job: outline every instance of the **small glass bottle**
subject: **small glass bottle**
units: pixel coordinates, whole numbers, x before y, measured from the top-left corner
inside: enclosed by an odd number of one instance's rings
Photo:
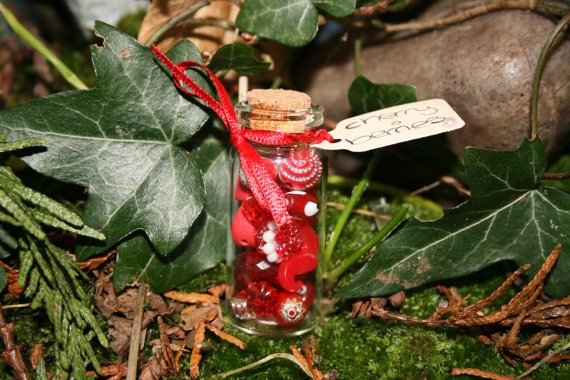
[[[233,157],[231,214],[228,242],[228,282],[227,307],[232,325],[250,334],[269,336],[293,336],[302,334],[313,329],[318,321],[320,309],[321,279],[318,265],[324,239],[324,213],[321,208],[325,201],[327,165],[324,151],[312,148],[309,144],[299,142],[292,144],[274,146],[251,143],[258,152],[272,177],[284,194],[291,221],[278,229],[270,213],[260,207],[249,188],[237,155]],[[289,90],[253,90],[248,93],[246,100],[236,105],[236,113],[242,128],[291,133],[301,133],[321,126],[323,121],[323,106],[313,105],[307,94]]]

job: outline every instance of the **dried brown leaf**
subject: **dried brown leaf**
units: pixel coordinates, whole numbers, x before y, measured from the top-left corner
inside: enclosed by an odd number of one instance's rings
[[[152,357],[147,363],[140,373],[138,380],[159,380],[163,378],[163,368],[160,361],[157,357]]]
[[[208,323],[207,328],[219,337],[224,340],[235,345],[241,349],[244,350],[247,348],[246,343],[242,341],[236,337],[223,331],[220,329]]]
[[[219,307],[215,306],[208,306],[193,310],[189,313],[181,313],[181,320],[179,326],[186,331],[190,331],[196,329],[200,323],[208,323],[214,320],[218,317],[219,313]]]
[[[171,291],[164,293],[164,296],[168,298],[173,299],[177,301],[192,304],[196,304],[196,303],[200,304],[205,305],[217,304],[219,302],[219,298],[211,294],[199,293],[186,293],[178,291]]]
[[[10,294],[17,295],[21,294],[25,291],[25,287],[18,285],[19,270],[13,268],[9,266],[0,260],[0,267],[4,269],[7,275],[7,283],[8,281],[7,289],[7,293]]]
[[[453,376],[464,375],[468,375],[475,376],[487,379],[498,380],[517,380],[515,377],[507,376],[481,370],[473,368],[453,368],[451,374]]]
[[[112,365],[108,366],[102,367],[101,372],[101,377],[108,380],[119,380],[126,377],[127,373],[127,367],[123,365]],[[100,376],[94,371],[89,371],[85,374],[88,376]]]
[[[187,39],[194,43],[201,52],[214,52],[222,45],[233,42],[234,36],[233,30],[210,25],[203,25],[181,22],[169,29],[159,40],[158,46],[162,51],[167,51],[180,40]],[[173,18],[195,5],[199,0],[154,0],[142,23],[138,36],[138,40],[145,44],[156,32]],[[234,22],[240,8],[230,2],[215,1],[200,9],[190,17],[199,20],[213,20]]]
[[[199,365],[202,357],[201,352],[201,345],[204,340],[205,336],[205,329],[206,331],[205,323],[200,323],[196,328],[196,334],[194,340],[194,345],[190,359],[190,376],[194,379],[199,378]]]
[[[314,336],[310,336],[308,340],[304,340],[302,344],[303,354],[294,345],[290,345],[289,347],[293,354],[305,368],[306,372],[310,372],[312,374],[312,378],[316,380],[324,380],[324,375],[318,368],[316,364],[317,360],[316,351],[318,347],[318,342]]]
[[[36,343],[32,348],[30,354],[30,362],[32,366],[33,369],[36,370],[39,362],[42,357],[43,357],[44,353],[43,344],[39,343]]]

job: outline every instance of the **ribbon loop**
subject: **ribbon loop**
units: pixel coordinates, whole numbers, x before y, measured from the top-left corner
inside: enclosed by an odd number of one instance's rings
[[[317,130],[310,130],[300,134],[253,130],[241,128],[230,97],[220,80],[203,64],[192,61],[183,61],[177,64],[172,61],[153,44],[150,51],[171,71],[175,85],[179,90],[186,94],[200,99],[219,116],[230,132],[230,140],[236,148],[244,174],[254,197],[261,207],[270,212],[277,226],[281,227],[293,219],[288,212],[284,193],[271,176],[257,151],[249,142],[250,141],[261,144],[277,146],[299,142],[310,143],[317,143],[325,140],[332,142],[334,138],[323,129]],[[214,85],[219,101],[209,94],[185,73],[186,69],[197,67],[204,70]]]

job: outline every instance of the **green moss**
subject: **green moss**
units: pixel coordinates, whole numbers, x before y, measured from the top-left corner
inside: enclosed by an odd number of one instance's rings
[[[201,374],[206,378],[241,367],[257,361],[269,355],[276,353],[291,353],[289,346],[294,345],[300,346],[305,337],[273,339],[246,335],[228,326],[226,330],[233,335],[243,340],[247,345],[247,350],[243,351],[237,347],[222,341],[212,334],[208,334],[207,341],[203,348],[204,359],[201,368]],[[275,359],[254,368],[231,377],[231,379],[269,379],[275,380],[288,379],[301,379],[305,377],[304,372],[292,362],[285,359]]]
[[[444,328],[434,329],[422,326],[410,326],[392,321],[383,321],[377,318],[366,321],[362,318],[350,319],[347,312],[350,308],[350,301],[339,301],[335,306],[335,313],[327,317],[313,332],[320,344],[317,354],[321,356],[321,369],[325,374],[335,370],[341,379],[449,379],[452,368],[471,367],[516,377],[526,370],[522,365],[517,368],[510,367],[492,345],[486,346],[476,339],[475,333]],[[277,352],[289,353],[289,344],[300,346],[306,337],[275,339],[249,336],[229,327],[228,331],[246,342],[249,348],[244,352],[209,333],[201,367],[204,378],[247,365]],[[491,293],[504,279],[505,266],[496,265],[480,273],[452,281],[447,281],[445,285],[457,287],[461,295],[472,294],[472,302]],[[302,379],[306,377],[295,364],[284,359],[276,359],[253,369],[231,377],[231,379],[264,379],[269,378],[277,380]],[[409,292],[403,308],[398,311],[420,318],[427,318],[443,298],[432,285]],[[560,363],[540,367],[533,375],[533,379],[555,379],[570,378],[570,364]],[[565,336],[564,340],[556,346],[561,347],[570,337]],[[503,298],[513,297],[514,289]],[[472,379],[466,376],[454,379]]]

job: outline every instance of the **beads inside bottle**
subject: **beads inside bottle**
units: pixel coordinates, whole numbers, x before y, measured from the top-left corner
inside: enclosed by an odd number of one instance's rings
[[[284,194],[290,221],[279,227],[268,210],[263,209],[255,199],[236,156],[233,162],[233,195],[231,213],[230,240],[228,246],[228,282],[227,307],[233,325],[248,333],[271,336],[298,335],[310,330],[317,324],[321,287],[318,274],[318,267],[324,224],[322,206],[324,200],[326,161],[323,153],[304,142],[278,146],[253,144],[260,155],[266,168]],[[290,133],[301,133],[322,123],[322,107],[310,105],[300,110],[284,110],[274,106],[259,109],[244,101],[235,108],[243,128],[259,129],[260,123],[273,131],[286,130]]]

